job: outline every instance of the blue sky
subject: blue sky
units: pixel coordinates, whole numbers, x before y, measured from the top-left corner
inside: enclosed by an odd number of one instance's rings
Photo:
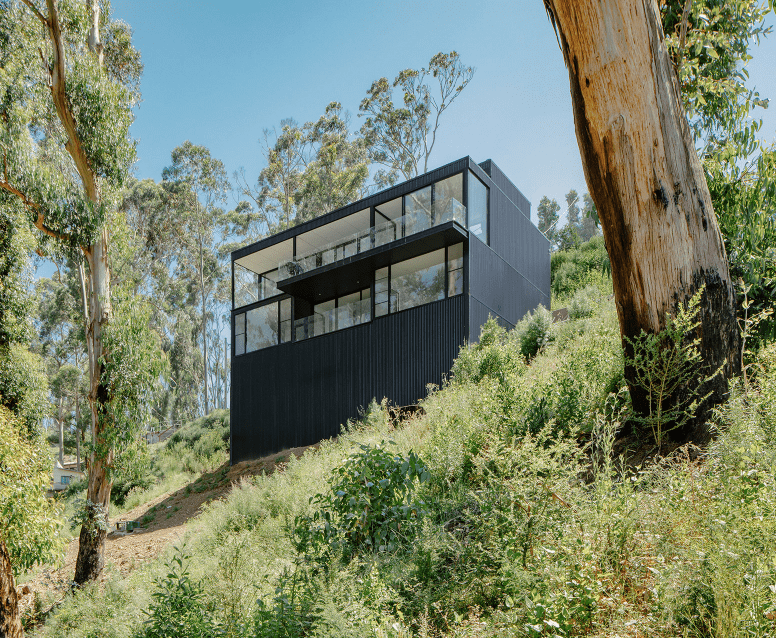
[[[142,83],[143,100],[131,133],[139,140],[136,176],[159,179],[173,148],[187,139],[210,148],[212,155],[222,160],[230,174],[243,166],[249,178],[254,180],[262,166],[259,142],[263,131],[290,116],[301,122],[318,118],[330,101],[339,101],[350,111],[354,128],[359,128],[358,105],[373,80],[383,76],[392,79],[401,69],[424,67],[435,52],[457,50],[465,64],[476,67],[475,78],[445,115],[431,162],[433,168],[468,154],[478,161],[492,158],[531,201],[534,220],[536,206],[543,194],[561,201],[568,189],[586,190],[573,124],[567,72],[541,0],[494,1],[477,4],[455,0],[377,2],[373,1],[312,2],[297,0],[248,2],[223,0],[217,3],[194,1],[113,0],[114,16],[130,23],[145,65]],[[752,80],[764,96],[776,99],[776,33],[755,51],[749,67]],[[776,138],[776,101],[764,116],[763,138]]]

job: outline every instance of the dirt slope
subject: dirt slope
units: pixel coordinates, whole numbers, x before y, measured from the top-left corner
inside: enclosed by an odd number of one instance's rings
[[[205,503],[226,496],[234,483],[245,477],[272,472],[292,454],[300,457],[307,448],[301,447],[288,450],[253,461],[243,462],[230,467],[228,462],[212,472],[202,474],[196,481],[178,490],[166,493],[118,517],[110,519],[110,528],[115,531],[117,520],[142,520],[143,527],[130,533],[112,531],[107,538],[105,552],[105,567],[101,580],[105,579],[108,572],[115,569],[125,576],[143,562],[157,558],[170,545],[183,540],[187,522],[198,514]],[[17,584],[21,591],[26,584],[29,591],[22,600],[23,609],[32,605],[36,591],[45,600],[53,594],[59,599],[71,585],[78,549],[78,537],[68,543],[63,564],[46,569],[27,582]]]

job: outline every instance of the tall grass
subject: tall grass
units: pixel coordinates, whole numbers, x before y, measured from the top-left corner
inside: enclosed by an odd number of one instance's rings
[[[520,330],[508,333],[489,323],[478,345],[462,349],[447,385],[433,390],[423,404],[425,414],[395,424],[383,406],[374,405],[365,419],[298,459],[292,456],[275,472],[239,482],[226,499],[210,503],[188,529],[183,567],[171,560],[172,553],[120,580],[114,578],[102,594],[93,588],[70,596],[39,633],[44,636],[151,636],[154,625],[142,623],[151,600],[145,590],[157,578],[152,618],[158,620],[166,606],[187,604],[163,582],[184,572],[198,593],[179,617],[196,619],[199,635],[218,636],[710,636],[776,636],[776,345],[760,352],[758,373],[747,389],[739,386],[714,418],[719,437],[701,456],[684,449],[644,466],[632,467],[613,455],[613,444],[628,415],[617,324],[611,304],[603,303],[590,315],[551,328],[552,338],[528,361],[520,349]],[[313,552],[293,540],[301,520],[321,521],[326,495],[333,472],[349,458],[384,444],[399,458],[416,453],[431,474],[405,502],[423,502],[411,526],[397,519],[391,550],[375,551],[364,546]],[[328,512],[332,526],[340,525],[348,510]],[[359,490],[366,477],[354,477],[347,489]],[[372,522],[397,510],[369,512]],[[192,634],[184,624],[172,636]]]

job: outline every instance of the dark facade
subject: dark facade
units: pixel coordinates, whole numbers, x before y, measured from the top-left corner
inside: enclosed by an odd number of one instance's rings
[[[467,157],[232,253],[233,273],[231,423],[231,462],[235,463],[284,449],[311,444],[339,433],[341,425],[372,400],[386,397],[394,405],[411,405],[425,395],[427,383],[441,384],[462,344],[478,340],[480,327],[491,314],[509,328],[538,304],[550,305],[549,243],[530,221],[530,204],[491,160],[478,164]]]

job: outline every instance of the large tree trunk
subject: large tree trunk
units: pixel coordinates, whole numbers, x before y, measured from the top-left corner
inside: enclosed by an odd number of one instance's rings
[[[104,227],[97,242],[87,251],[88,269],[88,290],[87,341],[89,357],[90,387],[89,399],[91,410],[93,445],[88,466],[88,479],[86,517],[81,529],[74,580],[78,585],[96,579],[101,573],[104,563],[104,546],[106,537],[112,482],[109,477],[108,471],[113,462],[114,450],[108,435],[111,426],[107,406],[109,399],[108,389],[103,382],[104,359],[107,355],[103,347],[103,329],[111,319],[110,288],[110,272],[108,266],[108,231]]]
[[[22,638],[24,634],[18,605],[19,597],[15,587],[13,571],[8,550],[4,541],[0,538],[0,638]]]
[[[703,440],[707,435],[704,424],[708,407],[726,398],[729,377],[740,371],[739,339],[735,313],[735,298],[722,238],[679,95],[678,85],[664,40],[658,6],[654,0],[623,2],[616,0],[545,0],[545,5],[557,31],[569,74],[577,137],[588,187],[599,215],[611,263],[615,297],[622,336],[628,353],[627,338],[663,330],[666,316],[705,285],[700,310],[700,351],[706,367],[695,381],[722,366],[724,371],[700,389],[711,394],[693,421],[679,436]],[[648,408],[646,394],[633,384],[633,370],[626,367],[634,408],[643,413]]]

